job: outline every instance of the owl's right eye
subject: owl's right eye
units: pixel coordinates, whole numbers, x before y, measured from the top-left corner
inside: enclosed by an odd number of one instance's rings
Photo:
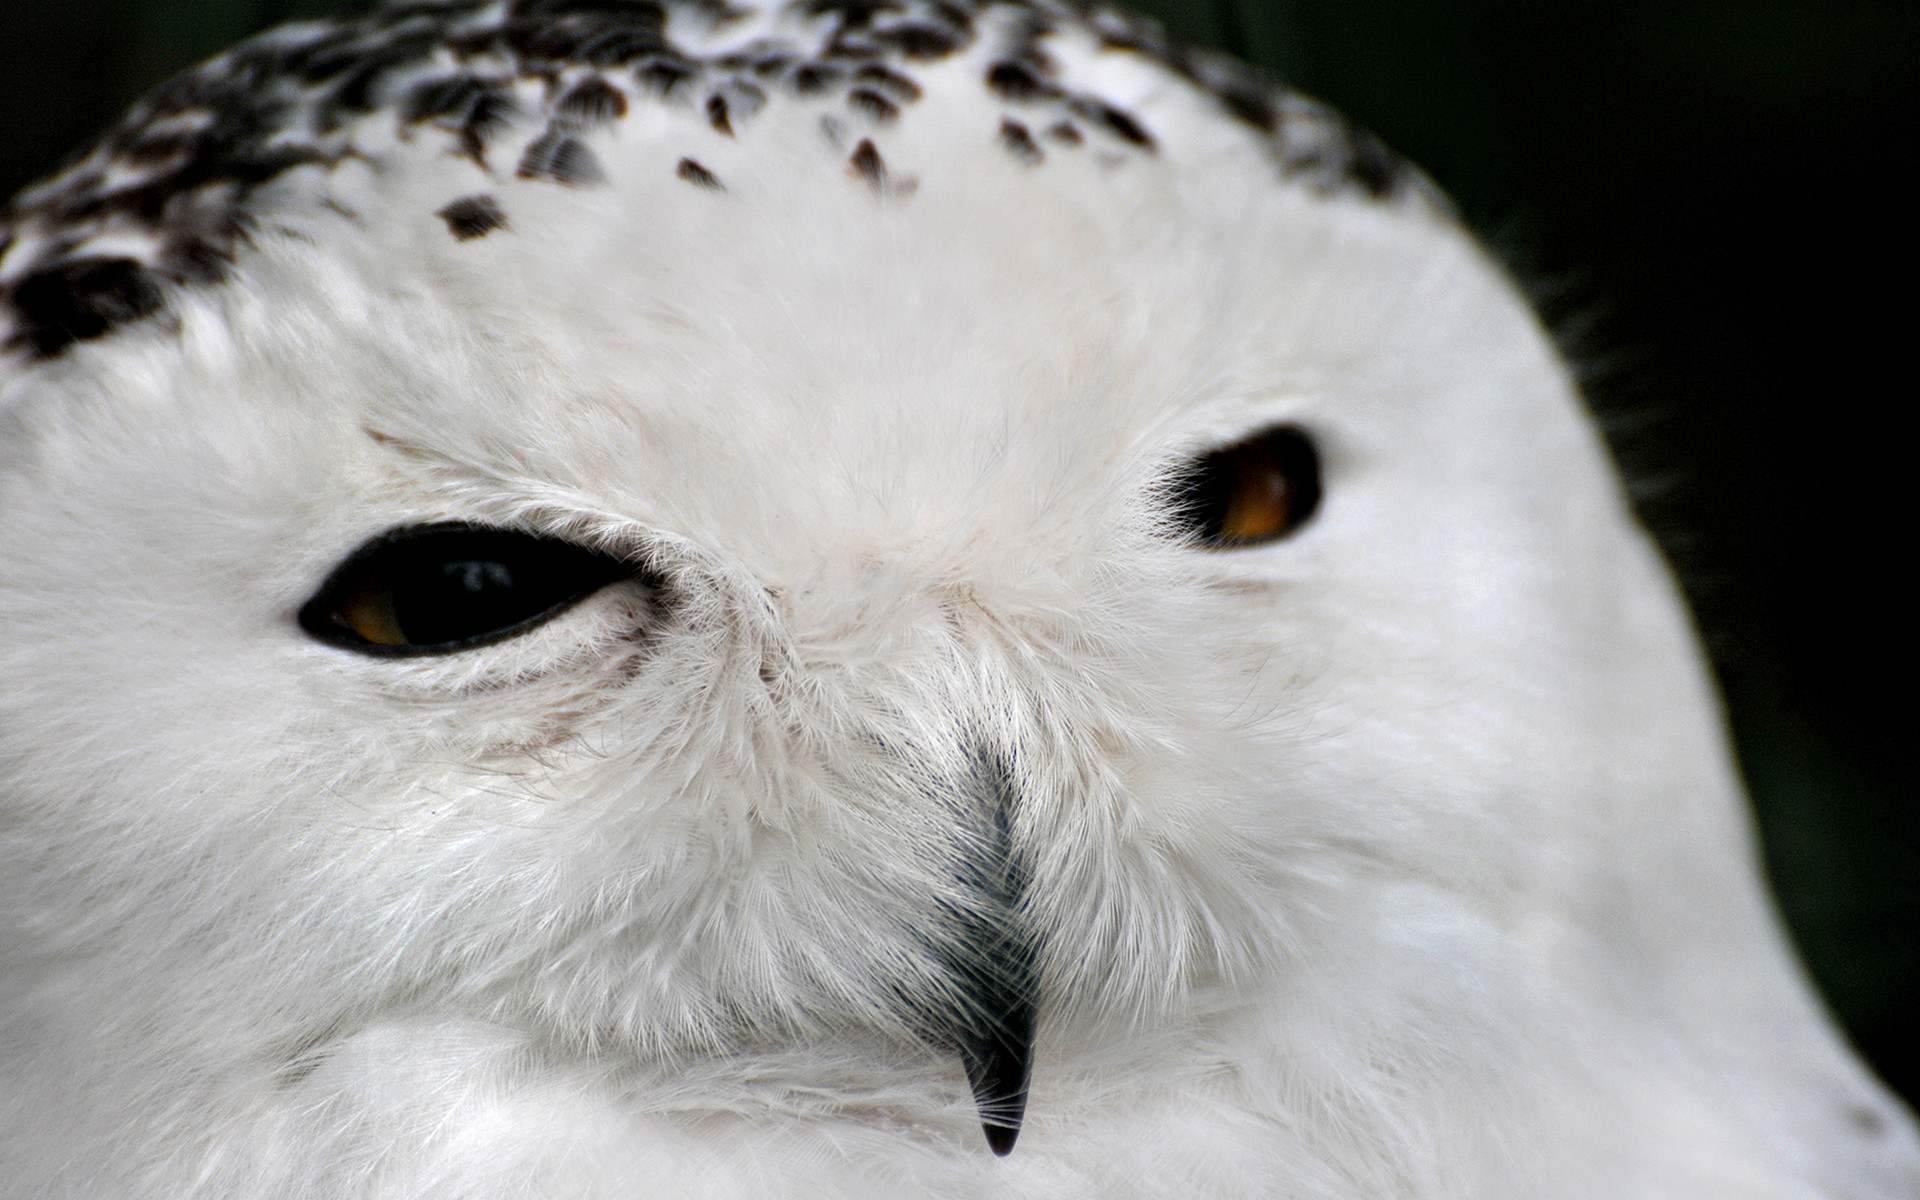
[[[301,627],[323,642],[373,655],[415,655],[450,653],[503,640],[544,622],[609,583],[636,574],[629,564],[569,542],[505,529],[450,523],[399,528],[372,540],[341,564],[297,615]]]

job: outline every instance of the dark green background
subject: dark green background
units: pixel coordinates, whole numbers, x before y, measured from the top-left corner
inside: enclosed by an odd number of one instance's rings
[[[1913,601],[1907,584],[1915,454],[1894,415],[1915,406],[1913,225],[1920,6],[1909,0],[1154,0],[1146,5],[1180,34],[1241,53],[1340,107],[1426,168],[1530,287],[1564,340],[1706,629],[1754,795],[1772,879],[1808,965],[1859,1046],[1907,1097],[1920,1096],[1920,819],[1915,803]],[[252,29],[337,6],[311,0],[0,0],[0,195],[45,171],[152,83]]]

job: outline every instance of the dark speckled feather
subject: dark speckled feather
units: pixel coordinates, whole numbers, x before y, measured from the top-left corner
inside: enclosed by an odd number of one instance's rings
[[[731,8],[715,0],[450,0],[441,4],[408,0],[357,17],[288,27],[260,37],[156,90],[67,173],[20,195],[0,218],[0,350],[40,360],[165,311],[175,288],[223,281],[244,247],[259,190],[300,169],[326,170],[363,156],[356,130],[385,114],[403,130],[430,126],[453,134],[455,151],[483,168],[578,188],[602,183],[606,175],[585,133],[618,124],[637,102],[683,104],[692,85],[714,133],[731,138],[769,99],[769,86],[790,102],[832,104],[874,130],[902,122],[923,91],[916,72],[992,37],[996,55],[980,76],[984,98],[1019,111],[992,121],[1009,153],[1031,166],[1045,159],[1028,127],[1070,146],[1089,130],[1121,150],[1151,154],[1159,136],[1136,112],[1060,80],[1045,47],[1048,38],[1070,25],[1091,32],[1106,50],[1142,56],[1177,74],[1269,139],[1281,174],[1320,192],[1391,198],[1406,189],[1412,174],[1370,138],[1234,63],[1175,43],[1152,23],[1078,2],[1035,0],[809,0],[763,8]],[[749,16],[782,22],[783,36],[725,50],[674,39],[681,28],[708,28],[716,39]],[[889,174],[880,150],[865,142],[850,159],[852,173],[879,193],[906,195],[912,181]],[[476,213],[441,213],[456,237],[476,238],[505,221]],[[497,166],[491,151],[509,136],[517,141]]]

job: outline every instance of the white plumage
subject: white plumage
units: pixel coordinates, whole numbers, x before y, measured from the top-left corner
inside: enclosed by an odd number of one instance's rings
[[[132,1197],[1906,1197],[1920,1194],[1920,1151],[1909,1116],[1852,1059],[1809,994],[1758,885],[1744,803],[1692,629],[1549,343],[1517,294],[1417,177],[1327,113],[1109,13],[1053,3],[459,3],[280,30],[160,92],[70,172],[18,199],[0,229],[0,1195]]]

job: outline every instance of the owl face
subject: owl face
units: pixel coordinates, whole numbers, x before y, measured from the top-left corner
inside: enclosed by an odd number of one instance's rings
[[[1417,179],[1325,114],[1110,18],[1038,7],[581,11],[449,4],[276,34],[161,95],[72,175],[22,198],[0,270],[12,324],[0,389],[0,818],[11,1079],[59,1080],[49,1111],[96,1107],[86,1135],[190,1163],[222,1136],[259,1147],[259,1112],[334,1112],[325,1171],[432,1159],[364,1098],[396,1094],[443,1124],[463,1087],[560,1089],[592,1119],[862,1138],[924,1160],[929,1189],[980,1180],[976,1120],[1002,1155],[1026,1126],[1040,1179],[1096,1179],[1076,1153],[1124,1161],[1141,1113],[1207,1130],[1197,1145],[1247,1181],[1446,1174],[1414,1126],[1475,1104],[1502,1131],[1635,1110],[1620,1091],[1677,1043],[1717,1064],[1670,1085],[1706,1150],[1634,1158],[1648,1174],[1745,1148],[1752,1122],[1697,1098],[1757,1067],[1726,1023],[1769,1030],[1825,1093],[1892,1112],[1833,1047],[1781,960],[1752,878],[1734,783],[1685,620],[1547,343],[1523,304]],[[1753,999],[1647,1017],[1620,993],[1696,997],[1731,979]],[[1458,1150],[1491,1180],[1538,1179],[1472,1134]],[[1581,1037],[1624,1048],[1617,1063],[1582,1064]],[[158,221],[126,196],[170,187]]]

